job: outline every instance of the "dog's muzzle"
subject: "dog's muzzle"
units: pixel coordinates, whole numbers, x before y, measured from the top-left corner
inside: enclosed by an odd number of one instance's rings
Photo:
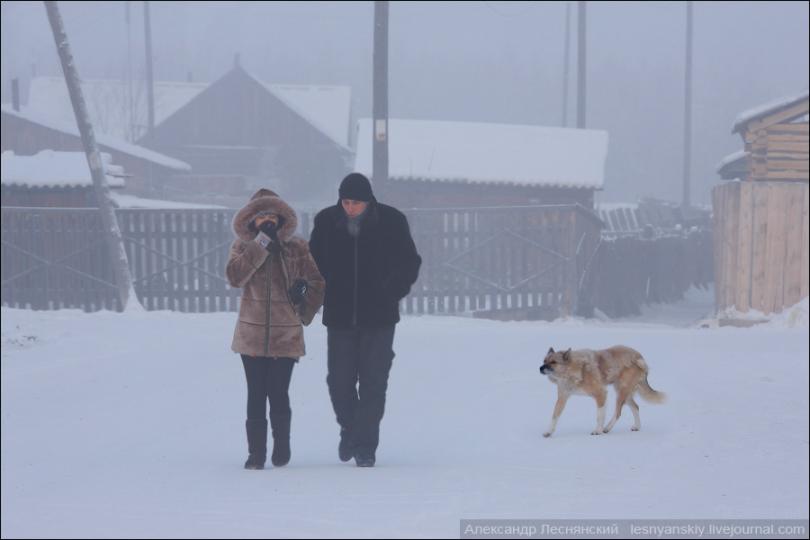
[[[544,364],[539,369],[540,373],[544,375],[545,375],[547,371],[551,371],[551,370],[548,366]]]

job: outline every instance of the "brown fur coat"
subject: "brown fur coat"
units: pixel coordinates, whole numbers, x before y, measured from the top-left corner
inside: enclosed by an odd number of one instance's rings
[[[263,189],[256,193],[245,207],[235,214],[232,226],[237,237],[232,244],[226,270],[226,276],[231,287],[243,288],[240,309],[232,344],[232,351],[251,356],[300,357],[305,354],[303,325],[309,325],[322,304],[325,284],[311,255],[306,240],[292,236],[297,226],[297,216],[290,206],[271,191]],[[286,220],[277,233],[282,249],[272,253],[253,240],[257,234],[249,228],[250,223],[259,212],[268,210],[282,216]],[[309,283],[303,303],[293,307],[287,292],[291,284],[300,277]]]

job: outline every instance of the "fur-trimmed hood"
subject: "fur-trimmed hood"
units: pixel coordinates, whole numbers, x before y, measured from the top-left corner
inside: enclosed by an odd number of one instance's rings
[[[247,205],[238,211],[234,217],[232,227],[236,236],[245,241],[253,240],[256,235],[255,231],[251,230],[249,225],[256,215],[263,211],[269,211],[277,214],[283,218],[284,222],[278,233],[279,239],[284,243],[291,239],[297,228],[298,221],[295,211],[274,192],[267,189],[260,189],[251,198]]]
[[[302,325],[309,325],[322,304],[325,284],[311,255],[306,241],[293,235],[297,225],[296,213],[274,193],[268,190],[259,190],[246,205],[235,214],[232,226],[237,236],[232,243],[225,271],[226,278],[231,287],[242,289],[239,317],[234,334],[231,350],[249,356],[299,358],[305,354]],[[267,249],[255,241],[256,231],[249,228],[249,224],[256,214],[268,210],[285,218],[278,232],[282,249]],[[299,278],[308,284],[303,301],[294,304],[289,294],[290,286]]]

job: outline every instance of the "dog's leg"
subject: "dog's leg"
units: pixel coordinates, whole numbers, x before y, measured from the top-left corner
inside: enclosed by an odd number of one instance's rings
[[[619,390],[617,394],[615,414],[609,423],[605,428],[603,432],[607,433],[613,428],[615,424],[618,420],[621,414],[621,410],[628,397],[628,393],[623,390]]]
[[[639,407],[631,394],[627,402],[633,414],[634,418],[634,424],[631,429],[633,431],[639,431],[641,426],[640,427],[640,422]]]
[[[593,435],[598,435],[604,433],[605,404],[606,402],[606,393],[603,389],[600,393],[594,396],[596,400],[597,406],[597,425],[595,430],[590,433]]]
[[[604,429],[604,433],[608,433],[612,429],[619,418],[621,414],[621,408],[623,407],[625,400],[622,395],[617,396],[615,412],[613,417],[608,424]]]
[[[566,404],[569,394],[558,387],[558,395],[557,400],[555,405],[551,422],[549,427],[547,431],[542,435],[545,437],[550,437],[554,433],[558,419],[562,412]]]

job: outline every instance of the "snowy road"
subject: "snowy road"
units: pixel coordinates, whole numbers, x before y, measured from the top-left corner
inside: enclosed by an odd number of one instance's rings
[[[325,384],[325,329],[318,323],[306,331],[309,354],[294,370],[291,392],[293,412],[291,464],[281,470],[244,471],[244,378],[238,357],[228,351],[235,314],[32,312],[2,308],[2,537],[276,537],[326,536],[335,537],[458,536],[460,518],[808,518],[808,330],[778,327],[695,329],[632,323],[538,322],[507,323],[447,317],[408,317],[397,328],[394,362],[376,469],[360,469],[336,460],[337,432]],[[638,348],[651,366],[650,384],[669,395],[669,403],[658,407],[641,402],[642,431],[631,434],[632,415],[626,410],[612,433],[594,438],[595,407],[589,398],[572,397],[551,440],[541,438],[554,404],[555,388],[536,371],[547,347],[599,348],[620,343]]]

